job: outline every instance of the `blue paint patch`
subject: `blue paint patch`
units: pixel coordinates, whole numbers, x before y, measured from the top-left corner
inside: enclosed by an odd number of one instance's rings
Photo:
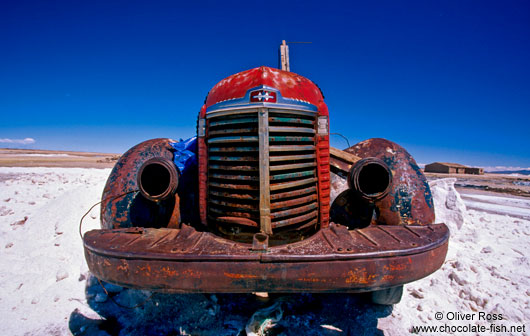
[[[410,218],[411,216],[412,202],[412,198],[407,189],[400,186],[397,191],[394,195],[393,203],[390,209],[395,212],[399,212],[401,218]]]
[[[424,191],[425,189],[424,195],[427,206],[432,209],[434,206],[433,201],[432,194],[430,190],[430,187],[424,175],[421,171],[420,167],[416,164],[412,162],[411,161],[411,166],[412,168],[416,173],[418,177],[422,182],[424,186]]]

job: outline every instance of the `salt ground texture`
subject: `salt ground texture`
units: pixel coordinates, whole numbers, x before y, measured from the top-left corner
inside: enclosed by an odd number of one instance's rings
[[[529,322],[530,271],[528,253],[530,238],[529,199],[497,195],[460,195],[454,188],[455,179],[436,180],[430,183],[433,191],[437,220],[446,222],[452,232],[446,263],[435,274],[406,286],[402,302],[391,307],[367,303],[362,295],[324,294],[272,295],[265,299],[254,295],[228,294],[205,295],[199,294],[173,295],[126,289],[105,283],[107,294],[88,272],[78,231],[79,218],[99,199],[110,169],[46,168],[0,168],[0,247],[2,251],[0,279],[0,335],[245,335],[383,335],[410,335],[411,327],[446,324],[451,326],[488,325],[493,322],[475,320],[469,321],[447,319],[447,312],[502,314],[503,320],[494,322],[507,325],[522,325]],[[99,210],[97,206],[88,214],[83,227],[84,231],[99,227]],[[144,305],[131,309],[120,308],[115,302],[132,307],[146,301]],[[337,189],[346,187],[344,181],[333,179]],[[434,319],[437,311],[445,314],[441,321]]]

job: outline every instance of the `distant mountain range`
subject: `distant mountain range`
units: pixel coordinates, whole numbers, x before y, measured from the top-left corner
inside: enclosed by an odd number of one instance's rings
[[[530,175],[530,170],[513,170],[511,171],[507,170],[505,171],[487,171],[487,173],[502,174],[515,174]]]

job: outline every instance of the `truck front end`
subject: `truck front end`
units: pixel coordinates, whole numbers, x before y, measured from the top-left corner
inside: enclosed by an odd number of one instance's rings
[[[320,89],[311,81],[294,73],[266,67],[259,67],[233,75],[219,82],[210,92],[199,114],[196,139],[185,142],[176,142],[170,139],[154,139],[135,146],[122,156],[112,171],[104,191],[101,211],[102,229],[89,231],[84,236],[85,255],[91,272],[98,278],[121,286],[175,292],[342,292],[385,291],[426,276],[442,266],[447,250],[449,233],[445,224],[434,224],[434,211],[428,184],[413,159],[402,147],[383,139],[370,139],[341,152],[329,147],[329,114]],[[331,172],[348,179],[348,187],[330,203]]]

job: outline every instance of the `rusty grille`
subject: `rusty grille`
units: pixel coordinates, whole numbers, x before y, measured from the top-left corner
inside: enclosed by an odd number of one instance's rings
[[[258,132],[258,122],[257,109],[244,111],[226,111],[222,113],[213,114],[208,123],[208,207],[209,219],[215,222],[236,224],[259,227],[259,180],[258,153],[259,149]]]
[[[272,229],[287,227],[302,228],[317,224],[318,219],[317,168],[315,142],[315,127],[316,113],[296,110],[267,109],[268,132],[269,146],[261,145],[262,151],[268,151],[269,179],[269,190],[260,190],[260,141],[258,109],[217,111],[208,115],[207,133],[208,155],[208,219],[221,226],[225,224],[235,224],[260,228],[260,199],[266,192],[270,197],[270,220]]]
[[[271,214],[271,228],[281,228],[293,225],[298,229],[316,224],[318,219],[317,169],[315,139],[315,120],[316,114],[312,112],[289,110],[269,109],[269,118],[270,202]]]

